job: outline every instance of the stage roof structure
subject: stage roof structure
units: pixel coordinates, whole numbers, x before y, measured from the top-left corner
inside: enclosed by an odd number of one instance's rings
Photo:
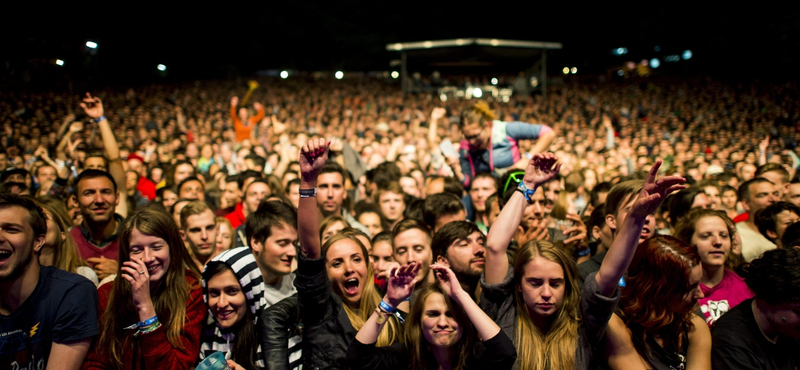
[[[542,85],[542,91],[546,90],[546,59],[548,50],[557,50],[562,49],[562,44],[557,42],[529,41],[481,38],[461,38],[457,39],[391,43],[386,45],[386,50],[401,52],[401,79],[404,93],[409,92],[408,71],[409,61],[416,70],[441,70],[459,72],[514,72],[525,71],[530,76],[538,75]]]

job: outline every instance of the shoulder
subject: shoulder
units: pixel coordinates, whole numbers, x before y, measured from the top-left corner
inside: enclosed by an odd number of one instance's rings
[[[700,341],[706,343],[710,343],[711,339],[711,335],[709,327],[704,318],[693,314],[691,318],[692,327],[688,331],[690,346]]]

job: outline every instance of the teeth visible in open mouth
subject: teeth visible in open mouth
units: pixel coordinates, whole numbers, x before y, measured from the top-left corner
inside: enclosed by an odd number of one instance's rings
[[[148,268],[148,272],[151,272],[157,269],[159,267],[157,266],[153,266]]]
[[[12,253],[11,252],[11,251],[4,250],[0,250],[0,260],[4,260],[10,257]]]

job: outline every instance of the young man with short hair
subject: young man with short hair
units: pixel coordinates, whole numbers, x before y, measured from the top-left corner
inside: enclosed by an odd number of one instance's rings
[[[248,216],[244,225],[247,242],[256,260],[262,275],[265,286],[264,297],[268,307],[295,293],[293,267],[297,253],[296,248],[298,239],[296,226],[297,222],[297,213],[292,207],[280,201],[268,201],[261,204],[256,211]]]
[[[477,300],[476,290],[485,266],[485,236],[475,224],[467,221],[454,221],[445,225],[436,232],[431,243],[433,258],[437,263],[445,265],[452,269],[465,291],[471,294],[472,298]]]
[[[343,203],[347,196],[347,192],[345,188],[345,171],[338,163],[329,161],[323,167],[318,175],[317,184],[317,192],[316,199],[319,210],[323,217],[334,215],[338,215],[343,217],[348,222],[352,228],[358,229],[369,235],[369,230],[361,224],[343,208]]]
[[[40,266],[33,250],[44,243],[47,230],[46,217],[41,209],[28,199],[9,194],[0,194],[0,339],[0,369],[79,369],[89,348],[93,336],[98,335],[97,314],[98,297],[94,284],[85,278],[50,266]]]
[[[430,195],[425,199],[423,207],[423,217],[426,224],[433,229],[434,234],[443,226],[449,222],[454,221],[461,221],[466,220],[466,208],[458,197],[450,193],[438,193]]]
[[[747,221],[737,222],[736,227],[742,242],[742,256],[746,262],[750,262],[763,254],[766,250],[775,249],[776,245],[760,234],[758,228],[755,223],[755,215],[760,211],[775,203],[778,199],[778,192],[773,183],[765,178],[756,177],[742,184],[738,190],[738,194],[742,205],[748,216]]]
[[[199,201],[191,201],[180,210],[181,227],[181,235],[192,253],[192,259],[202,272],[205,265],[214,255],[216,248],[216,218],[213,212],[205,202]]]
[[[433,274],[429,274],[429,266],[433,263],[433,259],[431,247],[432,235],[430,228],[424,223],[418,220],[412,219],[405,219],[396,225],[392,232],[393,256],[395,261],[402,265],[406,265],[413,261],[420,262],[422,265],[418,274],[418,278],[417,289],[428,283],[432,283],[435,279]]]

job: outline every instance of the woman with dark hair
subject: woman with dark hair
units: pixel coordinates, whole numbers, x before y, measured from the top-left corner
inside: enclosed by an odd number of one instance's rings
[[[257,330],[257,320],[265,306],[262,275],[250,248],[243,247],[226,251],[215,257],[206,265],[202,275],[203,281],[204,298],[212,319],[206,325],[203,332],[200,356],[201,360],[217,351],[225,353],[228,365],[232,370],[248,370],[261,369],[265,367],[261,351],[261,330]]]
[[[345,368],[345,353],[356,332],[363,327],[379,304],[381,297],[375,286],[367,249],[359,238],[351,233],[339,233],[332,236],[321,246],[319,230],[320,224],[316,196],[317,177],[328,159],[328,142],[320,138],[308,141],[302,148],[300,157],[301,175],[301,195],[298,211],[297,232],[301,249],[298,255],[298,267],[294,283],[297,289],[301,320],[303,324],[303,346],[304,368]],[[400,337],[399,323],[395,317],[391,317],[386,328],[379,333],[377,340],[378,346],[386,346],[398,341]]]
[[[733,271],[726,268],[727,263],[730,259],[732,246],[736,239],[736,229],[733,221],[729,219],[724,211],[698,208],[692,210],[679,221],[675,230],[675,237],[695,248],[700,260],[703,272],[700,285],[704,297],[699,299],[698,303],[708,325],[712,326],[717,319],[739,303],[752,297],[752,293],[747,287],[743,279]]]
[[[593,349],[602,343],[603,333],[619,299],[618,283],[630,263],[646,222],[652,222],[653,214],[667,193],[683,188],[681,177],[666,177],[655,180],[661,161],[657,162],[651,169],[647,179],[630,198],[634,199],[625,210],[626,216],[617,223],[618,231],[598,271],[590,273],[582,286],[578,283],[577,268],[572,258],[562,249],[547,241],[532,241],[524,244],[517,254],[514,265],[510,266],[506,250],[528,204],[533,203],[529,197],[533,190],[546,183],[558,172],[559,167],[552,168],[557,159],[551,154],[536,154],[528,165],[518,191],[514,192],[488,234],[485,258],[485,271],[481,281],[483,290],[480,305],[488,315],[498,323],[510,338],[514,339],[518,355],[517,369],[588,369],[593,359]]]
[[[361,329],[349,346],[347,354],[347,364],[352,369],[415,369],[491,369],[495,370],[510,369],[515,361],[516,353],[512,342],[473,300],[471,294],[463,290],[453,271],[442,265],[435,264],[430,267],[436,274],[440,284],[430,284],[421,290],[413,301],[405,326],[404,343],[398,343],[389,347],[377,348],[375,342],[391,311],[410,296],[417,281],[416,276],[421,266],[413,261],[410,265],[393,268],[387,291],[379,307]]]
[[[755,293],[755,298],[743,302],[734,308],[719,320],[713,333],[712,359],[715,369],[751,369],[790,370],[797,369],[800,364],[800,299],[800,249],[778,249],[765,252],[761,258],[755,260],[746,268],[744,277],[748,287]]]
[[[630,264],[625,285],[622,289],[619,308],[609,322],[606,334],[606,355],[610,369],[710,369],[711,338],[709,329],[704,320],[693,313],[697,306],[697,299],[704,297],[699,286],[702,275],[702,270],[697,250],[671,236],[655,236],[637,248]]]
[[[119,233],[119,266],[114,283],[101,286],[98,292],[100,304],[100,336],[92,345],[82,369],[187,369],[196,364],[200,347],[200,334],[206,311],[203,303],[199,272],[188,253],[175,223],[168,214],[153,207],[144,207],[126,219]]]

